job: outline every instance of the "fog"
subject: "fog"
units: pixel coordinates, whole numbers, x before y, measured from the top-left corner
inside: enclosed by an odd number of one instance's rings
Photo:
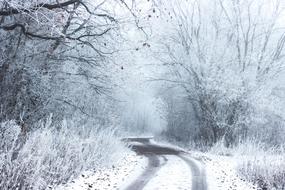
[[[73,179],[87,169],[96,169],[123,158],[123,154],[131,150],[120,140],[132,136],[152,136],[156,139],[164,139],[175,144],[201,151],[219,150],[242,150],[249,143],[256,145],[256,151],[275,151],[279,153],[284,152],[285,132],[285,24],[284,1],[278,0],[147,0],[0,0],[0,168],[0,190],[20,184],[22,189],[46,189],[48,185],[58,185]]]

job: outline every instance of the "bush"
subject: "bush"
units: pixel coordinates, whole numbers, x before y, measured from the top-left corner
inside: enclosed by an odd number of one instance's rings
[[[266,190],[284,190],[285,188],[285,153],[284,155],[276,156],[265,156],[250,158],[247,159],[243,164],[239,165],[239,173],[243,176],[248,180],[258,185],[261,189]]]
[[[1,137],[0,148],[0,189],[45,189],[49,186],[53,186],[58,184],[65,183],[69,180],[79,175],[82,171],[89,170],[93,170],[99,167],[110,165],[114,159],[121,157],[124,147],[114,135],[114,129],[108,128],[104,130],[99,130],[95,127],[81,126],[76,126],[71,122],[63,121],[61,125],[57,127],[51,126],[49,121],[43,124],[34,131],[27,133],[24,138],[20,128],[14,121],[1,123],[0,133]]]
[[[258,185],[262,190],[285,190],[285,146],[281,144],[277,146],[269,146],[267,142],[261,142],[262,138],[258,139],[251,138],[240,142],[237,146],[229,148],[230,147],[225,147],[223,142],[221,141],[211,148],[210,152],[215,154],[228,156],[230,155],[236,157],[236,160],[238,160],[237,170],[241,177],[253,183]]]

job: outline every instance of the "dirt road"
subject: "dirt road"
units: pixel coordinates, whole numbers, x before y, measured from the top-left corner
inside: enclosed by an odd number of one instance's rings
[[[187,163],[187,164],[191,170],[192,176],[189,176],[189,180],[192,180],[192,190],[207,190],[206,176],[204,169],[201,164],[196,164],[200,161],[193,159],[190,155],[185,152],[169,147],[161,146],[154,144],[150,143],[150,138],[129,138],[124,140],[129,142],[133,151],[140,155],[142,155],[148,158],[148,165],[144,172],[132,183],[125,190],[143,190],[146,185],[154,176],[158,172],[160,168],[167,164],[167,159],[164,157],[167,155],[174,155],[178,157],[183,161]],[[158,159],[162,157],[164,160]]]

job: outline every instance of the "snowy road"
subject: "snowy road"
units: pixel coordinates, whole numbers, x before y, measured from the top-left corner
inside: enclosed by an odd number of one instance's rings
[[[133,138],[131,139],[124,139],[131,145],[133,152],[128,152],[125,157],[112,167],[99,169],[95,171],[87,171],[83,173],[78,178],[74,179],[68,183],[56,187],[55,190],[192,190],[252,190],[257,189],[256,185],[247,182],[239,177],[236,171],[237,160],[231,157],[207,154],[199,152],[186,152],[178,147],[172,148],[171,144],[164,145],[154,142],[151,143],[149,139]]]
[[[128,190],[139,190],[146,189],[144,190],[173,189],[178,189],[207,190],[206,176],[203,165],[198,161],[190,157],[190,155],[182,151],[169,147],[161,146],[154,144],[150,143],[148,139],[142,138],[131,139],[132,148],[137,154],[142,155],[148,158],[148,165],[140,176],[125,189]],[[166,175],[170,179],[165,180]],[[172,165],[176,167],[166,167]],[[167,170],[167,168],[171,168],[171,171]],[[175,171],[172,169],[175,168]]]
[[[192,190],[207,190],[207,187],[206,176],[204,168],[202,167],[197,166],[197,161],[185,156],[180,155],[180,159],[181,158],[188,164],[191,169],[192,173]]]

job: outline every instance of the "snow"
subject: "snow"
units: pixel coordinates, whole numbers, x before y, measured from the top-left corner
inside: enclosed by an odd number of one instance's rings
[[[237,173],[237,164],[240,162],[234,157],[224,156],[207,154],[195,152],[190,154],[194,154],[196,158],[201,160],[205,165],[207,179],[208,187],[209,190],[252,190],[257,189],[257,187],[250,183],[242,179]]]
[[[165,163],[165,164],[149,182],[145,187],[144,190],[169,190],[182,189],[186,190],[191,189],[191,171],[189,167],[182,159],[177,156],[173,155],[166,155],[168,156],[161,157],[161,163]]]
[[[134,135],[128,135],[128,137],[124,139],[153,139],[154,137],[155,136],[149,135],[136,135],[138,136]]]
[[[130,144],[129,142],[129,147],[135,146],[139,146],[144,145],[143,143],[139,142],[131,142]]]
[[[109,190],[122,189],[122,188],[126,182],[127,184],[129,180],[133,181],[132,180],[139,176],[147,164],[147,159],[141,156],[138,156],[134,153],[128,153],[125,158],[118,163],[118,165],[107,168],[103,168],[94,172],[90,171],[85,172],[78,178],[65,185],[59,186],[53,189],[55,190]]]
[[[154,139],[151,139],[150,142],[151,144],[155,144],[162,147],[168,147],[174,149],[178,151],[184,152],[188,152],[186,150],[176,145],[170,143],[166,141],[159,141],[159,142]]]
[[[65,185],[56,187],[55,190],[107,190],[124,189],[127,187],[140,177],[147,167],[148,163],[148,159],[143,156],[137,155],[134,153],[128,153],[124,159],[119,162],[119,164],[110,168],[103,168],[94,172],[89,171],[82,174],[80,177]],[[233,157],[214,155],[208,153],[192,152],[189,155],[183,154],[190,159],[195,160],[198,166],[205,168],[208,190],[252,190],[257,189],[257,187],[241,179],[237,174],[237,165],[239,162]],[[144,190],[174,190],[178,189],[183,190],[190,190],[192,185],[192,174],[189,165],[177,155],[158,155],[162,167],[156,172],[144,188]]]

